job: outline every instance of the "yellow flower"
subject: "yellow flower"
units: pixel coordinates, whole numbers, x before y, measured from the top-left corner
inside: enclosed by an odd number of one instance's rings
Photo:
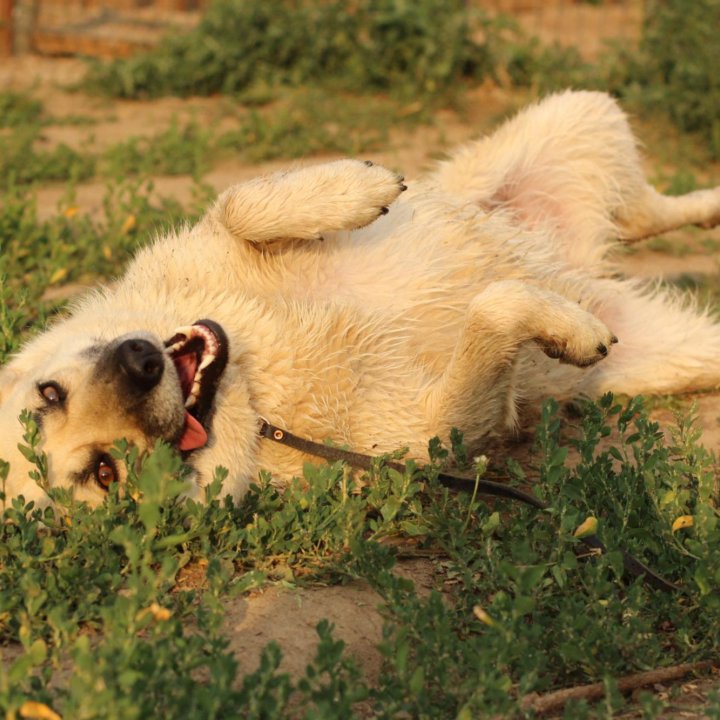
[[[63,213],[63,214],[66,218],[70,218],[74,217],[79,211],[79,208],[76,206],[69,206]]]
[[[65,279],[68,274],[68,268],[58,268],[51,276],[49,280],[49,284],[55,284],[60,282]]]
[[[46,705],[42,703],[34,701],[25,701],[19,709],[20,717],[32,720],[62,720],[61,716],[59,715]]]
[[[681,529],[692,527],[694,523],[693,516],[689,515],[684,515],[677,518],[672,525],[672,531],[673,533]]]
[[[473,613],[478,620],[491,627],[494,627],[496,624],[495,620],[479,605],[475,605],[473,608]]]
[[[169,620],[172,614],[170,610],[161,606],[157,603],[153,602],[148,608],[157,622],[158,621],[165,621]]]
[[[127,234],[136,227],[136,217],[130,213],[126,218],[121,227],[121,234]]]
[[[152,616],[155,621],[162,622],[169,620],[173,613],[168,609],[161,606],[157,603],[153,602],[146,608],[138,612],[136,619],[140,621],[150,615]]]
[[[598,520],[593,516],[588,516],[574,531],[573,535],[578,538],[586,537],[595,533],[598,526]]]

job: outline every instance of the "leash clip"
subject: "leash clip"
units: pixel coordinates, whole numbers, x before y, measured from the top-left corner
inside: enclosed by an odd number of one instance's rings
[[[280,442],[285,438],[285,431],[271,424],[267,419],[262,416],[258,416],[258,423],[259,425],[258,434],[262,437]]]

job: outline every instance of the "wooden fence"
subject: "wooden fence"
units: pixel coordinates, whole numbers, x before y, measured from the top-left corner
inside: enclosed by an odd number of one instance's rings
[[[185,30],[196,24],[210,0],[0,0],[0,55],[21,54],[32,52],[51,55],[81,55],[107,57],[125,56],[155,45],[163,35],[174,29]]]
[[[81,55],[105,57],[126,56],[155,45],[163,35],[172,30],[183,31],[194,26],[211,0],[0,0],[0,56],[33,52],[52,55]],[[574,45],[587,57],[595,57],[608,39],[632,41],[638,37],[643,15],[643,0],[606,0],[590,3],[580,0],[466,0],[467,5],[512,15],[529,34],[538,36],[543,42]]]

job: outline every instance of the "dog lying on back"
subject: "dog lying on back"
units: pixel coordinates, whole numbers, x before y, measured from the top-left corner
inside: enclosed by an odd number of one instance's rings
[[[495,134],[461,148],[428,177],[405,188],[401,176],[369,162],[343,160],[267,176],[229,188],[196,226],[164,237],[141,250],[116,285],[90,293],[66,317],[29,342],[0,373],[0,456],[10,462],[8,494],[41,500],[43,493],[28,476],[29,464],[17,448],[23,432],[17,416],[28,407],[40,427],[50,486],[71,486],[77,499],[100,502],[111,482],[124,480],[126,470],[109,455],[116,438],[126,438],[144,452],[160,438],[177,447],[191,467],[197,491],[210,481],[217,465],[229,470],[224,490],[241,497],[262,468],[282,480],[299,473],[306,456],[258,437],[260,416],[314,441],[327,439],[376,456],[406,446],[411,457],[426,458],[428,439],[459,427],[470,447],[481,449],[486,438],[513,430],[521,408],[549,396],[597,395],[605,392],[662,393],[710,387],[720,384],[720,326],[661,293],[615,276],[607,255],[615,241],[629,243],[688,224],[710,227],[720,222],[720,187],[671,198],[658,193],[644,180],[634,139],[621,109],[604,93],[568,92],[549,97],[506,123]]]

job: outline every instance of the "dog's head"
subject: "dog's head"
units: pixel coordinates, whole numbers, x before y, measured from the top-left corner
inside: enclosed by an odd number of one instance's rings
[[[228,340],[221,327],[212,321],[203,320],[178,329],[165,342],[148,332],[134,332],[109,340],[68,338],[59,327],[40,337],[0,372],[0,457],[10,462],[7,493],[43,502],[43,493],[27,473],[34,467],[18,448],[24,432],[18,418],[26,408],[41,430],[38,451],[46,454],[49,486],[70,488],[77,499],[100,502],[112,481],[124,481],[125,468],[112,457],[110,452],[116,440],[124,438],[144,452],[160,438],[187,454],[207,444],[216,390],[228,360]]]

